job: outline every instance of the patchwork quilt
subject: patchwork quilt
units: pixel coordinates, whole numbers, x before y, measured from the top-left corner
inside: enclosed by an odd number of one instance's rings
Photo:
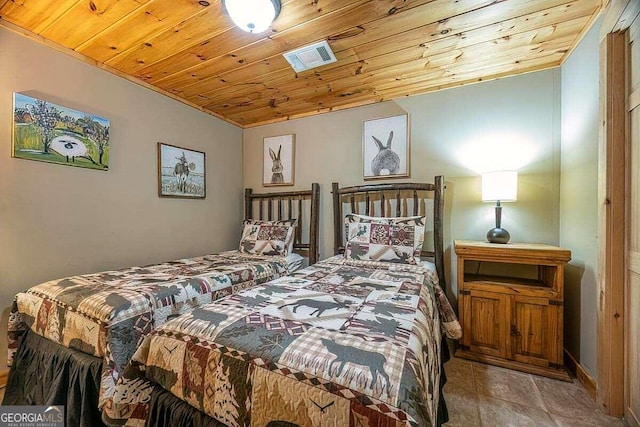
[[[287,264],[284,257],[263,256],[242,254],[236,250],[218,254],[178,260],[155,265],[71,277],[46,282],[16,295],[10,315],[8,330],[9,365],[22,337],[28,328],[40,335],[64,346],[104,359],[100,395],[100,407],[113,392],[117,379],[145,336],[170,318],[187,312],[198,306],[287,274]]]
[[[226,297],[213,304],[206,304],[166,323],[146,337],[118,382],[115,393],[103,409],[103,420],[112,425],[143,425],[149,411],[148,404],[153,388],[159,385],[199,410],[229,426],[426,426],[436,424],[439,397],[441,332],[457,339],[461,334],[460,326],[432,271],[422,267],[375,262],[360,264],[340,257],[323,261],[296,273]]]

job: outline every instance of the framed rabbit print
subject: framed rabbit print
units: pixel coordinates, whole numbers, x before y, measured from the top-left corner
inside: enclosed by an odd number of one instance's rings
[[[408,114],[394,116],[364,121],[363,142],[363,168],[365,180],[373,179],[410,177],[410,148]]]
[[[263,186],[290,186],[294,185],[295,168],[295,134],[289,134],[264,138],[263,151]]]

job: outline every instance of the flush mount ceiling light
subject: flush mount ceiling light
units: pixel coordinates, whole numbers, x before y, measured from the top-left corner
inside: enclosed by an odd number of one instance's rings
[[[233,22],[240,28],[245,31],[253,33],[259,33],[267,30],[273,21],[278,15],[281,8],[280,0],[224,0],[224,4],[227,11]]]

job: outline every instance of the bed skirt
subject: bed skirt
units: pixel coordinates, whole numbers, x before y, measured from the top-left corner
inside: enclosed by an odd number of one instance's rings
[[[151,396],[149,416],[146,423],[146,427],[164,427],[168,426],[177,427],[224,427],[225,425],[181,400],[159,386],[155,386]],[[438,406],[438,416],[437,425],[440,426],[448,421],[448,412],[442,390],[447,380],[444,369],[444,365],[450,358],[450,354],[445,337],[443,336],[441,344],[441,365],[440,388],[440,398]],[[296,427],[292,423],[288,427]]]
[[[66,427],[92,427],[104,426],[98,406],[98,397],[102,359],[73,350],[52,342],[28,330],[23,338],[10,371],[2,405],[65,405]],[[146,426],[163,427],[167,426],[178,427],[224,427],[224,425],[161,388],[156,386],[151,396],[150,411]],[[441,347],[440,399],[438,409],[438,426],[448,422],[448,413],[442,390],[446,382],[444,364],[451,358],[445,338],[443,336]]]
[[[71,349],[66,348],[43,337],[29,330],[23,337],[15,356],[14,363],[10,371],[2,405],[65,405],[66,427],[93,427],[104,426],[98,406],[101,370],[103,365],[102,359]]]
[[[173,395],[173,394],[156,385],[151,395],[149,416],[146,422],[146,426],[155,426],[162,427],[166,426],[177,427],[225,427],[225,425],[214,419]]]
[[[449,361],[451,357],[449,348],[447,338],[443,335],[441,342],[441,352],[440,363],[441,369],[439,393],[440,399],[438,403],[438,416],[437,421],[439,426],[449,421],[448,409],[445,401],[443,393],[443,389],[447,381],[445,368],[444,367],[445,363]]]

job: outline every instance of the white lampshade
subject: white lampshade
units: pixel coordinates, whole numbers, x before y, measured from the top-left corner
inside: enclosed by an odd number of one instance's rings
[[[503,201],[508,202],[517,200],[517,171],[497,171],[495,172],[484,173],[482,176],[482,201]]]
[[[224,4],[227,11],[232,20],[237,26],[245,31],[253,33],[259,33],[267,30],[273,21],[279,14],[281,5],[279,0],[224,0]]]

